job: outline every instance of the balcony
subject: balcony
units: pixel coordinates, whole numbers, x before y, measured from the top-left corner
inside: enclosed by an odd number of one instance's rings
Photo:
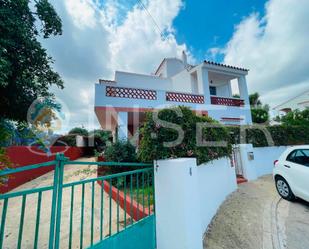
[[[179,105],[188,107],[203,115],[207,115],[219,121],[227,124],[242,123],[248,124],[251,123],[251,116],[250,109],[243,108],[245,104],[243,99],[217,96],[212,95],[209,99],[203,95],[197,94],[185,93],[163,90],[159,90],[140,88],[134,88],[122,86],[117,86],[113,83],[108,83],[104,84],[95,84],[95,111],[101,125],[106,129],[114,130],[117,125],[117,116],[120,112],[124,113],[125,112],[129,113],[129,122],[131,125],[135,117],[132,113],[143,113],[157,109],[166,108]],[[112,118],[108,118],[111,114]]]
[[[235,98],[220,97],[216,96],[211,96],[211,104],[214,105],[222,105],[227,106],[240,107],[244,106],[244,101],[243,99]]]
[[[161,108],[176,105],[182,105],[190,107],[193,109],[198,109],[203,110],[210,109],[204,106],[208,104],[215,105],[219,105],[231,107],[244,107],[244,99],[215,96],[210,96],[210,104],[207,100],[204,95],[187,93],[175,92],[170,91],[158,90],[135,88],[124,87],[116,86],[113,84],[96,84],[96,106],[111,106],[125,108],[131,108],[135,106],[139,106],[139,108]]]

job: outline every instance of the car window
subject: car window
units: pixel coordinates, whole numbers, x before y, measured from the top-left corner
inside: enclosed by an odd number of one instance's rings
[[[308,166],[309,168],[309,150],[305,149],[299,149],[294,151],[289,154],[286,160],[291,162],[306,166]]]
[[[308,158],[309,156],[309,149],[303,149],[302,151]]]
[[[296,151],[295,150],[293,151],[287,156],[286,160],[291,162],[295,162],[294,159]]]
[[[302,165],[307,166],[309,167],[309,150],[303,149],[304,150],[300,150],[300,155],[299,157]]]

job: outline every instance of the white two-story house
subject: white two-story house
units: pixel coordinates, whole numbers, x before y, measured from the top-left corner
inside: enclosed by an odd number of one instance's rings
[[[116,137],[116,130],[118,138],[123,139],[129,138],[134,134],[145,117],[145,112],[163,108],[182,105],[187,106],[201,115],[207,115],[220,122],[229,125],[237,125],[252,124],[246,77],[248,70],[241,68],[205,61],[198,65],[193,66],[188,64],[184,53],[182,59],[172,58],[165,58],[161,63],[154,74],[150,75],[116,71],[114,80],[100,80],[95,86],[95,112],[102,128],[107,130],[111,130]],[[231,83],[232,80],[237,80],[240,98],[233,98]]]

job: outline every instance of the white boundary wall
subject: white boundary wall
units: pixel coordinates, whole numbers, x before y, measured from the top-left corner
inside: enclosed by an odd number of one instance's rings
[[[222,158],[209,163],[197,166],[195,158],[182,158],[178,159],[160,160],[155,163],[155,177],[156,225],[157,249],[203,249],[203,235],[212,219],[219,207],[229,194],[237,189],[235,169],[231,167],[230,159],[226,158]]]
[[[273,169],[274,165],[273,166],[274,161],[278,159],[281,154],[289,147],[287,146],[281,146],[259,147],[253,147],[252,144],[239,144],[240,149],[241,159],[245,178],[250,181],[267,174],[272,174]],[[253,153],[254,158],[253,160],[249,158],[249,153]]]

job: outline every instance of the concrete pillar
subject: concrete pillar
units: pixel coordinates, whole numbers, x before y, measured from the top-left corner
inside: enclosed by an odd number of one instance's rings
[[[251,125],[252,123],[252,119],[250,105],[248,90],[247,86],[246,77],[244,76],[242,76],[238,78],[238,84],[240,96],[240,98],[244,100],[244,107],[250,114],[245,116],[245,123]]]
[[[197,72],[198,83],[199,82],[203,83],[198,86],[202,85],[203,92],[205,100],[205,105],[210,105],[211,103],[210,94],[209,85],[208,70],[206,68],[200,67]],[[201,89],[200,86],[199,88]]]
[[[249,181],[256,180],[257,178],[257,174],[256,169],[254,163],[254,159],[252,160],[249,155],[249,153],[253,153],[253,145],[251,144],[239,144],[241,161],[242,164],[244,177]]]
[[[198,179],[196,159],[192,158],[178,158],[180,159],[164,160],[159,160],[154,163],[155,171],[155,188],[156,226],[157,248],[160,249],[169,249],[173,248],[182,249],[202,249],[203,247],[202,243],[203,231],[200,207],[200,201],[198,195],[199,191],[198,184]]]
[[[247,86],[246,77],[244,76],[242,76],[238,78],[238,86],[239,88],[240,98],[244,100],[245,104],[245,106],[250,107],[250,104],[248,90]]]
[[[118,112],[118,121],[117,138],[119,140],[128,140],[128,112]]]

